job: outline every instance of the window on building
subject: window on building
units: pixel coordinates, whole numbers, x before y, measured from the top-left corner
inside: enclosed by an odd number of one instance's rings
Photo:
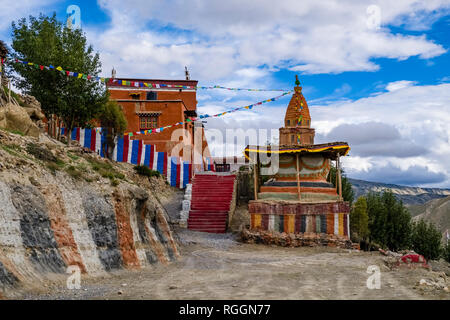
[[[140,94],[131,94],[132,99],[137,100],[141,99],[140,98]]]
[[[230,164],[215,164],[215,168],[216,172],[230,172]]]
[[[156,116],[140,116],[140,130],[142,130],[158,128],[158,117]]]
[[[291,143],[294,144],[295,142],[295,135],[291,135]]]
[[[286,126],[290,126],[290,121],[289,118],[286,122]]]
[[[157,100],[157,92],[153,91],[148,91],[150,92],[147,92],[146,96],[146,100]]]

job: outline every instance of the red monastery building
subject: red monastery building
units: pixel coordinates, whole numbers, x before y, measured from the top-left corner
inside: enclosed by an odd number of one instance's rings
[[[134,132],[162,127],[185,121],[192,118],[197,117],[197,107],[196,88],[198,81],[189,79],[188,73],[185,80],[174,80],[130,78],[116,78],[114,69],[113,76],[107,85],[112,100],[116,101],[122,108],[128,124],[126,132]],[[194,121],[164,129],[162,132],[142,135],[135,135],[131,139],[141,139],[146,144],[154,145],[157,152],[164,152],[173,157],[182,157],[184,161],[192,161],[192,145],[194,145]],[[197,134],[195,144],[195,150],[202,153],[202,158],[210,157],[209,151],[202,124],[198,122],[196,129]],[[174,88],[175,85],[189,87],[188,89],[182,88]],[[182,140],[184,148],[179,144]],[[184,131],[178,130],[184,128]],[[201,151],[199,145],[201,142]]]

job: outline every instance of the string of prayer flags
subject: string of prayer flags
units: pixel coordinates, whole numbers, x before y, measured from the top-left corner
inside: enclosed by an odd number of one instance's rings
[[[173,84],[153,83],[149,83],[141,81],[131,81],[107,78],[103,77],[87,75],[82,73],[65,70],[60,66],[55,68],[53,65],[47,66],[36,64],[32,62],[29,62],[18,59],[14,59],[14,63],[21,63],[25,65],[33,66],[37,69],[44,70],[44,68],[47,70],[54,69],[68,76],[73,77],[80,79],[91,80],[99,81],[103,83],[113,83],[119,85],[125,86],[129,86],[141,88],[141,87],[161,89],[162,88],[174,89],[195,90],[202,89],[206,90],[213,89],[223,89],[233,91],[249,91],[253,92],[276,91],[286,92],[286,90],[280,89],[264,89],[242,88],[235,88],[216,85],[212,86],[199,86],[179,85]]]
[[[195,121],[198,119],[203,119],[213,117],[219,117],[229,113],[241,110],[249,110],[253,108],[254,106],[261,105],[264,103],[275,101],[291,93],[294,90],[290,90],[276,97],[255,103],[247,106],[241,107],[236,108],[231,110],[216,114],[212,115],[204,114],[206,115],[201,115],[197,118],[194,118],[196,117],[186,119],[185,122],[178,122],[172,125],[167,126],[148,130],[133,132],[124,133],[124,135],[128,135],[132,134],[133,135],[157,133],[161,131],[164,129],[179,125],[182,125],[190,122]]]

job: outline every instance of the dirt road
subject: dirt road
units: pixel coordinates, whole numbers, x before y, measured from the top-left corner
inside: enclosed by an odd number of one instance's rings
[[[424,269],[405,270],[388,270],[383,261],[383,256],[376,252],[371,253],[329,248],[284,248],[259,245],[242,244],[235,241],[232,235],[212,235],[182,230],[179,234],[181,243],[182,259],[167,266],[161,265],[138,271],[120,271],[104,278],[82,279],[82,288],[78,290],[67,290],[62,284],[52,285],[39,292],[35,291],[26,293],[22,298],[31,299],[390,299],[450,299],[450,294],[442,290],[428,291],[414,288],[420,280],[432,277],[433,273]],[[368,277],[367,268],[372,265],[379,266],[381,273],[381,289],[368,289],[366,283]]]

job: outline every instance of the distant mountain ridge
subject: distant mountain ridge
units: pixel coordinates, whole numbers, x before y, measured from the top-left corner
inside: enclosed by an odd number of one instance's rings
[[[405,186],[377,182],[373,182],[349,178],[348,179],[352,186],[356,199],[361,196],[365,195],[371,191],[376,192],[381,192],[387,189],[391,189],[398,199],[402,200],[405,205],[412,205],[423,204],[431,200],[450,196],[450,189],[432,188],[428,188]]]
[[[450,196],[439,199],[434,199],[424,204],[418,205],[413,205],[408,208],[414,220],[424,219],[425,220],[434,223],[442,233],[450,229]]]

